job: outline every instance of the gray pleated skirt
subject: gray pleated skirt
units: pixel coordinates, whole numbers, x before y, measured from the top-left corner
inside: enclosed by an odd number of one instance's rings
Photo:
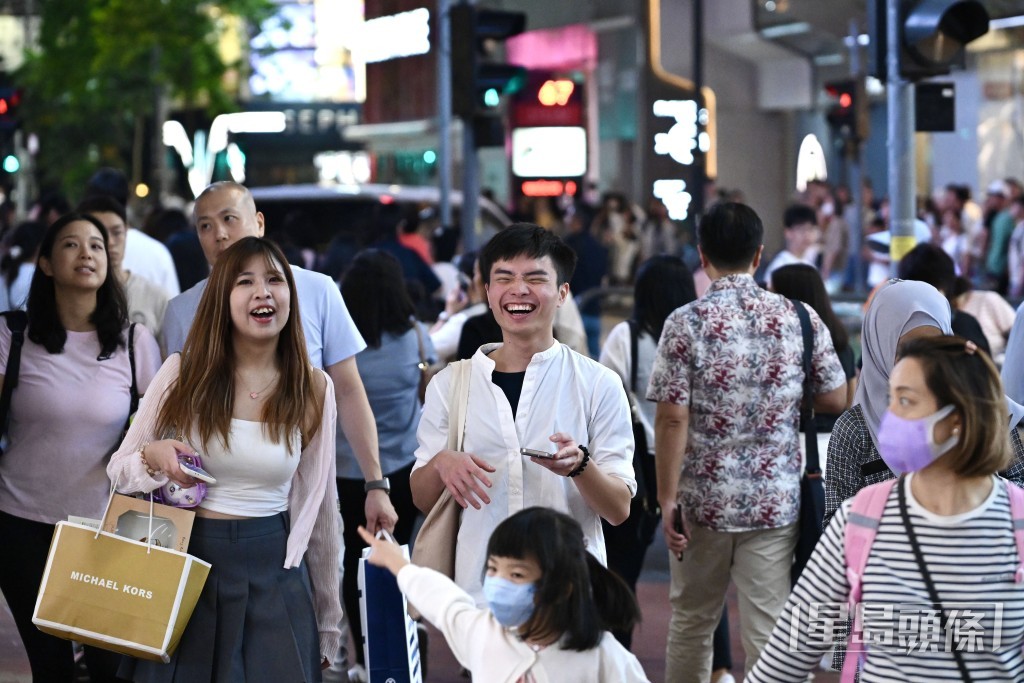
[[[314,614],[308,574],[304,563],[297,568],[283,570],[289,524],[287,514],[283,513],[271,517],[240,520],[215,520],[195,517],[188,553],[211,563],[212,569],[193,614],[169,663],[165,664],[141,660],[127,660],[119,673],[122,678],[148,683],[192,683],[209,681],[219,683],[271,682],[296,683],[321,681],[318,631]]]

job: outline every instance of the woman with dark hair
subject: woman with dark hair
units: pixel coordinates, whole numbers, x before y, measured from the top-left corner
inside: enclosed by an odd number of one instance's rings
[[[186,489],[196,482],[179,468],[178,452],[201,452],[205,469],[216,478],[197,510],[188,551],[213,567],[178,647],[168,664],[130,660],[120,673],[137,681],[317,681],[339,649],[341,609],[338,597],[338,523],[334,451],[337,416],[333,385],[324,372],[312,368],[307,353],[292,272],[279,248],[266,239],[247,236],[222,252],[216,261],[181,354],[171,354],[153,381],[152,389],[106,471],[121,492],[149,492],[171,481]]]
[[[6,252],[0,261],[0,310],[25,309],[28,295],[35,268],[35,263],[46,228],[43,224],[37,221],[26,221],[19,224],[12,234]]]
[[[434,363],[435,355],[429,334],[414,318],[414,306],[405,286],[400,263],[390,253],[368,248],[356,255],[341,281],[341,292],[353,320],[368,347],[357,354],[356,358],[377,427],[381,468],[390,485],[390,497],[399,518],[393,536],[402,543],[408,543],[418,511],[413,503],[409,482],[417,445],[416,434],[421,411],[418,389],[422,373],[420,362]],[[358,585],[358,562],[364,545],[356,530],[365,518],[364,479],[351,446],[340,431],[337,436],[337,485],[344,527],[343,536],[345,546],[342,594],[356,648],[356,657],[361,664],[363,657]]]
[[[849,342],[849,334],[833,310],[831,301],[818,270],[811,266],[803,264],[795,264],[778,268],[772,275],[771,290],[787,298],[801,301],[811,306],[819,316],[829,332],[833,346],[843,368],[847,381],[847,408],[851,404],[856,388],[856,365],[854,352]],[[826,444],[818,451],[824,454],[827,444],[827,437],[839,416],[816,413],[816,423],[820,435],[825,435]]]
[[[678,256],[658,255],[646,260],[638,270],[634,288],[634,306],[631,318],[616,325],[609,333],[598,360],[619,375],[635,408],[634,419],[642,423],[647,449],[637,447],[634,453],[633,467],[637,482],[637,493],[632,499],[629,518],[617,527],[603,521],[609,568],[619,574],[634,592],[647,547],[651,543],[660,520],[654,477],[654,415],[656,404],[636,397],[645,394],[665,319],[676,309],[697,299],[692,273]],[[627,647],[631,644],[631,634],[616,634]]]
[[[6,561],[0,562],[0,585],[20,633],[35,681],[73,681],[75,664],[70,642],[40,632],[30,621],[56,523],[72,515],[101,518],[110,486],[104,471],[107,456],[115,448],[129,416],[133,383],[141,395],[146,391],[160,364],[159,348],[153,336],[140,324],[130,333],[124,292],[109,264],[108,233],[98,221],[82,214],[66,214],[45,230],[28,298],[27,333],[21,351],[18,383],[11,400],[7,430],[8,444],[0,463],[0,542],[6,550]],[[113,681],[120,656],[86,646],[85,659],[92,681]],[[5,375],[13,336],[7,324],[0,323],[0,366]]]

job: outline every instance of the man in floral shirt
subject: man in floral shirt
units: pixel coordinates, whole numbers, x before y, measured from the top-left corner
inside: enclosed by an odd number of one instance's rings
[[[793,302],[759,288],[752,276],[762,257],[763,224],[754,211],[741,203],[722,203],[711,208],[701,221],[698,238],[702,265],[713,282],[702,298],[675,311],[665,323],[646,398],[658,402],[655,429],[658,492],[667,544],[677,559],[670,559],[672,616],[668,636],[666,680],[706,682],[710,676],[713,631],[718,622],[730,578],[734,579],[739,590],[743,641],[748,672],[766,643],[788,595],[799,508],[800,455],[798,421],[803,382],[801,329]],[[812,308],[807,307],[814,329],[812,380],[816,410],[840,414],[845,407],[846,381],[828,332]],[[673,515],[678,502],[681,506],[682,533],[675,527]]]

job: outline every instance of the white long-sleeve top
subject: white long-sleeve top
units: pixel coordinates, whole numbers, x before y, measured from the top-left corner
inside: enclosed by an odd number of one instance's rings
[[[649,452],[653,455],[655,443],[654,422],[657,403],[645,399],[651,372],[657,353],[658,340],[653,338],[646,332],[640,332],[637,347],[638,362],[636,387],[632,389],[636,397],[640,420],[644,427]],[[629,387],[634,359],[631,356],[631,340],[629,324],[626,320],[614,326],[609,333],[601,350],[599,359],[602,364],[611,369],[621,378],[624,386]]]
[[[321,656],[332,662],[340,646],[341,633],[338,627],[342,614],[338,589],[338,534],[339,516],[336,484],[335,439],[337,412],[333,384],[325,374],[326,389],[320,427],[301,453],[298,468],[292,480],[288,501],[291,528],[288,536],[284,569],[297,568],[305,556],[312,588],[314,610],[318,627]],[[156,422],[167,393],[177,380],[180,368],[180,354],[173,354],[164,363],[150,384],[127,435],[107,466],[107,475],[117,483],[119,492],[149,492],[167,483],[165,474],[150,478],[141,460],[140,450],[145,443],[163,438],[156,430]]]
[[[516,683],[527,679],[537,683],[648,683],[647,678],[637,658],[605,631],[597,647],[582,652],[564,649],[555,645],[536,650],[500,624],[489,610],[476,607],[473,598],[445,576],[433,570],[410,564],[402,568],[397,576],[400,589],[427,620],[442,632],[456,659],[472,673],[475,679],[489,683]]]

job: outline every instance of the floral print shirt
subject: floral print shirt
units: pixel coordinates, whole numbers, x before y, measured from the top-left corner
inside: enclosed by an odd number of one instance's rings
[[[690,520],[715,531],[732,532],[779,528],[798,521],[801,459],[798,438],[799,405],[803,394],[803,342],[799,319],[791,301],[761,289],[750,275],[728,275],[713,282],[704,297],[673,312],[665,323],[646,398],[689,407],[689,426],[678,494]],[[827,330],[817,314],[808,306],[814,334],[812,358],[812,389],[815,394],[828,393],[847,381]]]

